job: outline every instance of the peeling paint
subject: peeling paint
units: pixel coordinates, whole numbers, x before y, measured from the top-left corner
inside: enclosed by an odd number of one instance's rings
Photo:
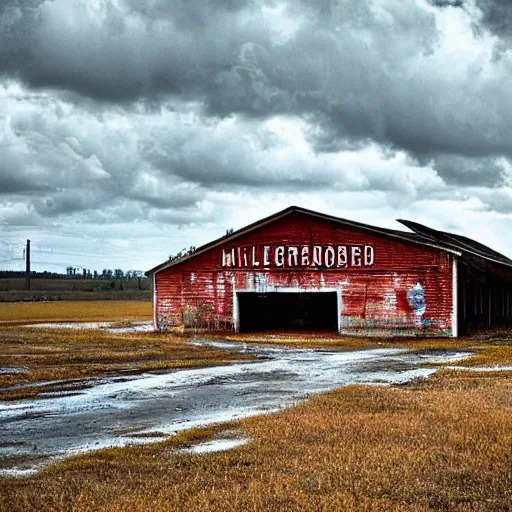
[[[339,333],[354,335],[452,335],[452,265],[448,255],[437,250],[387,238],[383,235],[365,232],[323,220],[303,219],[296,216],[289,216],[239,238],[236,246],[216,247],[169,269],[156,274],[157,291],[155,301],[158,330],[165,330],[175,326],[197,329],[237,330],[239,315],[236,293],[249,292],[261,294],[284,291],[296,293],[335,290],[338,296]],[[346,246],[347,265],[339,267],[331,259],[343,261]],[[303,255],[307,260],[308,266],[300,266]],[[424,309],[417,307],[421,294]]]

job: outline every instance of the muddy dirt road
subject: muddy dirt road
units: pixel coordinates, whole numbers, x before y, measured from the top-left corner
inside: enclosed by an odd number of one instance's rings
[[[230,351],[240,351],[256,355],[260,360],[224,366],[175,371],[162,374],[147,374],[89,381],[90,388],[40,399],[0,403],[0,466],[2,473],[17,474],[33,470],[56,457],[112,446],[154,441],[181,430],[199,426],[277,410],[305,399],[308,395],[355,383],[364,384],[384,384],[405,382],[418,377],[431,375],[435,370],[421,365],[430,363],[456,361],[470,354],[453,352],[415,352],[397,349],[381,349],[346,352],[278,347],[258,346],[202,341],[195,344],[212,345]]]

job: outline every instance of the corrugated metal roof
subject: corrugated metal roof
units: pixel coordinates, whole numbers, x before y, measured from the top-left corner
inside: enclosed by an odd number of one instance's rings
[[[439,231],[427,227],[415,222],[404,220],[397,220],[413,231],[412,233],[369,225],[325,214],[295,206],[291,206],[283,210],[197,248],[194,252],[177,259],[169,260],[147,271],[146,276],[155,273],[189,260],[216,246],[228,243],[256,229],[296,212],[353,227],[357,229],[371,232],[416,244],[433,248],[461,256],[466,253],[478,256],[484,259],[512,267],[512,260],[480,243],[463,236]]]
[[[465,236],[437,230],[409,220],[396,219],[401,223],[410,229],[419,236],[424,239],[429,239],[443,245],[459,251],[463,254],[470,254],[481,258],[508,266],[512,266],[512,260],[500,253],[480,243]]]

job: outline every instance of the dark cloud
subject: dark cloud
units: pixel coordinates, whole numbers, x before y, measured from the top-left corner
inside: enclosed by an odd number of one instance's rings
[[[463,7],[464,3],[463,0],[430,0],[431,4],[436,6],[439,7]]]
[[[474,28],[477,33],[481,33],[481,28],[485,27],[493,33],[510,41],[512,37],[512,12],[511,5],[509,0],[476,0],[475,4],[479,8],[482,13],[482,19],[474,23]],[[429,0],[432,5],[439,7],[457,7],[462,8],[468,5],[472,5],[466,0]]]
[[[179,26],[190,27],[196,30],[198,26],[203,27],[207,26],[211,21],[212,17],[222,14],[244,10],[255,4],[252,0],[211,0],[207,2],[203,0],[156,0],[149,3],[141,2],[137,0],[124,0],[124,4],[130,12],[140,14],[144,19],[153,20],[171,19],[176,22]],[[261,6],[269,2],[262,1]]]
[[[127,0],[116,5],[110,2],[99,2],[95,5],[82,1],[71,3],[60,0],[41,0],[26,6],[21,2],[11,2],[11,7],[0,12],[0,27],[5,28],[0,33],[0,72],[5,76],[16,76],[34,88],[53,88],[73,91],[96,100],[116,102],[127,102],[144,98],[157,98],[161,95],[175,95],[183,97],[200,97],[214,80],[219,71],[230,68],[232,55],[245,40],[265,38],[264,30],[255,30],[244,23],[239,11],[252,3],[224,1],[207,2],[203,0],[172,2],[166,0],[151,2],[150,6]]]
[[[69,216],[97,222],[129,222],[136,218],[158,223],[182,224],[205,221],[215,208],[209,201],[224,201],[222,194],[308,194],[381,192],[401,207],[418,197],[449,196],[455,190],[467,187],[496,189],[508,183],[509,177],[500,157],[512,158],[510,71],[504,63],[493,61],[488,52],[445,43],[440,17],[468,24],[470,13],[459,0],[432,0],[437,9],[419,2],[406,5],[401,1],[300,0],[296,2],[213,0],[97,1],[42,0],[8,1],[0,7],[0,87],[16,83],[4,104],[0,94],[0,195],[24,198],[30,209],[14,209],[9,219],[37,218],[58,221]],[[482,0],[483,23],[505,38],[508,14],[503,11],[505,3]],[[509,211],[507,194],[496,196],[501,211]],[[277,118],[283,125],[278,129],[268,128],[267,123]],[[481,200],[492,206],[492,193]],[[489,36],[483,30],[474,40]],[[293,124],[300,127],[299,135],[293,133]]]
[[[507,215],[512,214],[512,197],[508,194],[496,190],[493,194],[482,194],[482,199],[486,208],[490,211],[492,211]],[[489,197],[484,197],[487,195]]]
[[[512,39],[512,7],[509,0],[478,0],[477,4],[483,13],[483,18],[482,23],[494,33],[510,40]]]
[[[68,215],[77,212],[81,212],[89,210],[93,210],[103,203],[102,199],[98,191],[74,190],[67,190],[52,195],[44,199],[39,199],[34,202],[35,211],[44,217],[55,217],[63,215]]]
[[[498,187],[503,185],[506,177],[504,168],[502,164],[494,158],[490,157],[482,158],[470,158],[457,155],[450,155],[442,154],[434,156],[434,167],[448,184],[458,186],[476,186],[493,188]]]
[[[5,176],[0,176],[0,195],[22,194],[26,194],[49,191],[51,188],[48,186],[35,184],[32,179],[28,177],[24,177],[4,175]]]
[[[158,105],[164,97],[203,103],[207,115],[223,117],[238,114],[259,119],[275,115],[299,115],[319,128],[311,137],[318,152],[374,141],[421,156],[425,152],[451,153],[482,157],[492,154],[512,154],[512,143],[508,134],[512,113],[506,90],[499,85],[505,76],[480,77],[478,67],[453,76],[449,69],[435,68],[440,39],[434,15],[416,4],[404,10],[402,2],[304,1],[280,5],[271,2],[187,1],[160,0],[146,4],[129,0],[117,4],[98,2],[96,9],[84,2],[34,1],[29,3],[12,1],[1,11],[0,70],[5,77],[19,77],[32,87],[68,90],[96,100],[125,104],[143,99],[146,105]],[[482,0],[486,23],[506,23],[505,2]],[[460,7],[460,1],[435,0],[434,5]]]

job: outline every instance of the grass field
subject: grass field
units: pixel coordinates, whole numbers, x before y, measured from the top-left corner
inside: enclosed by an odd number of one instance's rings
[[[120,449],[111,449],[68,460],[29,478],[0,480],[0,504],[1,510],[23,511],[72,510],[76,512],[95,511],[267,511],[330,510],[341,511],[424,511],[433,510],[488,511],[509,510],[512,503],[512,449],[511,380],[508,375],[468,375],[452,372],[439,374],[428,381],[398,388],[373,388],[351,387],[314,398],[306,404],[276,414],[243,421],[228,428],[237,428],[252,440],[248,445],[227,452],[205,455],[182,454],[177,449],[213,435],[216,430],[210,428],[184,433],[162,444]]]
[[[151,301],[151,280],[146,278],[139,279],[135,278],[118,280],[98,279],[67,279],[31,278],[31,290],[25,290],[25,280],[18,278],[1,278],[0,283],[0,302],[42,301],[77,300],[130,300]]]
[[[152,302],[132,301],[57,301],[55,302],[40,302],[0,303],[0,322],[19,323],[42,322],[87,321],[120,321],[149,320],[152,316]]]
[[[230,355],[224,351],[188,346],[187,338],[151,332],[141,333],[112,334],[104,330],[70,330],[27,327],[23,324],[38,322],[112,321],[120,325],[126,325],[133,321],[151,319],[151,303],[122,301],[92,302],[78,301],[73,302],[25,303],[0,303],[0,368],[20,368],[24,371],[13,373],[0,373],[0,400],[12,400],[36,396],[43,391],[36,383],[42,381],[105,376],[127,371],[135,373],[221,364],[243,358],[239,355]],[[60,383],[50,386],[45,386],[44,391],[58,391]],[[10,388],[23,383],[23,388]]]
[[[292,409],[231,424],[184,432],[160,444],[99,451],[60,462],[31,477],[0,479],[0,510],[19,511],[192,511],[422,511],[439,510],[462,511],[503,511],[512,509],[512,372],[475,372],[442,370],[431,378],[396,387],[370,387],[352,386],[319,396]],[[409,346],[472,349],[477,354],[464,365],[509,365],[512,360],[512,332],[503,331],[461,340],[420,340],[409,342]],[[199,441],[221,435],[224,430],[235,431],[251,440],[249,444],[227,452],[199,455],[182,453],[179,449]],[[152,350],[167,350],[158,344],[169,343],[169,357],[179,346],[181,340],[151,333],[145,341]],[[126,336],[126,354],[118,353],[118,359],[129,361],[140,346],[135,337]],[[56,349],[47,336],[40,332],[39,350],[50,353]],[[75,353],[76,346],[84,348],[89,342],[85,339],[62,348],[62,355]],[[98,338],[97,355],[108,349],[109,337]],[[407,342],[379,341],[386,346],[400,346]],[[12,339],[13,354],[24,350]],[[362,340],[362,346],[376,345],[376,340]],[[305,343],[301,339],[288,338],[288,343]],[[6,341],[1,350],[7,350],[10,342]],[[22,328],[16,326],[11,332],[15,334]],[[83,336],[97,336],[90,332]]]

